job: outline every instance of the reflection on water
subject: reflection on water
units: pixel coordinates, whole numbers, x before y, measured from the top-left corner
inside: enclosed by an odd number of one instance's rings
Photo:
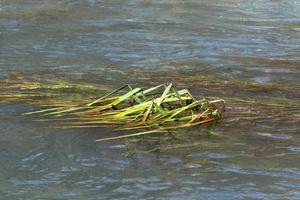
[[[287,0],[267,1],[258,0],[252,1],[235,0],[223,1],[109,1],[87,0],[69,1],[1,0],[0,5],[0,114],[1,142],[0,192],[3,199],[184,199],[296,199],[300,197],[300,161],[299,110],[300,86],[299,82],[300,30],[300,2]],[[217,96],[227,99],[226,117],[219,123],[173,133],[98,144],[93,142],[96,138],[117,134],[109,128],[59,129],[50,128],[56,122],[36,122],[34,118],[19,116],[26,111],[33,110],[47,102],[52,105],[63,102],[76,103],[83,98],[89,100],[100,96],[112,89],[127,83],[146,87],[173,81],[179,87],[189,88],[196,96]]]

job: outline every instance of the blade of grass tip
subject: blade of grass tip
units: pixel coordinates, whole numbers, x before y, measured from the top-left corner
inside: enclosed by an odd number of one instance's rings
[[[35,119],[35,121],[60,121],[60,122],[73,120],[77,120],[77,121],[79,120],[85,122],[83,121],[98,120],[103,120],[103,118],[99,118],[91,117],[88,118],[84,117],[69,117],[67,118],[45,118]]]
[[[124,85],[117,89],[113,91],[98,99],[92,102],[87,104],[87,106],[91,106],[106,98],[111,95],[114,94],[119,91],[127,87],[131,88],[129,84],[125,84],[127,85]]]
[[[176,121],[177,122],[190,121],[192,118],[192,116],[183,116],[185,117],[173,118],[169,120],[166,121],[168,122],[172,122]]]
[[[97,125],[101,124],[114,125],[120,125],[124,123],[112,121],[106,121],[102,120],[104,121],[92,121],[76,122],[66,122],[63,124],[72,125],[92,125],[90,124]]]
[[[83,109],[86,109],[86,107],[74,107],[66,109],[53,112],[43,114],[46,116],[47,115],[53,115],[60,114],[64,113],[71,112]]]
[[[217,99],[219,100],[213,100],[208,102],[211,103],[219,103],[220,102],[225,103],[225,100],[221,99]]]
[[[112,140],[122,139],[138,136],[149,134],[156,133],[158,133],[169,132],[165,130],[150,130],[152,131],[147,131],[136,133],[124,135],[112,137],[98,139],[94,141],[96,142],[100,142]]]
[[[145,122],[147,119],[152,109],[154,103],[153,100],[149,107],[145,113],[143,117],[142,122]]]
[[[106,110],[110,109],[112,108],[111,104],[106,104],[108,105],[94,107],[90,108],[88,107],[86,108],[87,110],[82,111],[74,113],[75,114],[79,116],[82,115],[89,115],[100,112]]]
[[[187,95],[189,97],[191,97],[189,98],[193,101],[195,101],[195,99],[187,89],[181,89],[183,90],[179,90],[178,93],[181,97],[182,99],[183,97],[183,95]]]
[[[117,96],[112,96],[114,97],[106,98],[101,100],[97,99],[97,102],[95,104],[97,103],[98,104],[102,104],[111,102],[117,99],[119,97]],[[94,106],[94,104],[93,105],[89,105],[92,103],[87,103],[89,104],[85,104],[85,106]]]
[[[120,103],[126,99],[130,97],[136,93],[142,90],[140,89],[142,88],[136,88],[132,90],[125,94],[121,96],[116,100],[112,102],[112,106],[116,106]]]
[[[172,86],[172,83],[170,83],[165,90],[161,96],[157,103],[158,106],[160,106],[160,105],[164,100],[169,92]]]
[[[166,85],[162,84],[154,87],[152,87],[143,91],[143,94],[147,94],[162,87]]]
[[[178,90],[178,94],[182,97],[184,97],[182,96],[187,94],[192,100],[193,98],[189,95],[189,91],[186,89],[180,89],[182,90]]]
[[[201,122],[191,123],[189,122],[182,125],[170,126],[164,128],[164,130],[172,130],[182,128],[192,127],[195,126],[206,123],[216,120],[214,119],[206,119],[208,120],[199,121]]]
[[[51,128],[62,129],[68,129],[77,128],[75,129],[80,128],[96,128],[105,126],[103,125],[75,125],[73,126],[50,126]]]
[[[113,130],[120,130],[118,131],[125,130],[130,130],[143,129],[150,128],[153,126],[145,125],[140,125],[142,126],[137,126],[129,127],[125,126],[127,127],[122,127],[116,128]]]
[[[190,122],[182,126],[183,127],[190,127],[195,126],[201,124],[207,123],[213,121],[215,121],[215,119],[213,118],[209,119],[208,119],[198,122],[194,123],[190,123]]]
[[[35,111],[23,113],[22,115],[28,115],[37,114],[41,113],[48,112],[61,109],[64,109],[66,107],[55,107],[57,108],[52,108],[46,109]]]
[[[131,92],[132,88],[130,84],[127,84],[128,87]]]

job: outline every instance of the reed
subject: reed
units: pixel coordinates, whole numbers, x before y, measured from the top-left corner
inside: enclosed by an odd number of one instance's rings
[[[118,125],[115,130],[139,130],[139,132],[124,134],[119,136],[96,139],[96,142],[119,139],[157,133],[165,133],[180,128],[185,128],[199,125],[218,120],[220,119],[225,109],[225,101],[221,99],[209,99],[205,98],[199,99],[195,99],[187,89],[177,90],[173,83],[167,85],[163,84],[146,89],[138,88],[133,88],[129,85],[123,86],[92,102],[74,106],[64,105],[57,107],[25,113],[23,115],[31,115],[36,114],[45,117],[50,117],[51,120],[56,119],[71,119],[64,123],[65,127],[75,128],[80,127],[94,127],[112,125]],[[123,90],[128,90],[121,95],[117,95]]]

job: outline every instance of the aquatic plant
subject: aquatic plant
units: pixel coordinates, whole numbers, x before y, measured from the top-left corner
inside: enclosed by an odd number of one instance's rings
[[[64,124],[68,127],[91,127],[109,125],[118,125],[117,130],[142,130],[141,132],[126,134],[120,136],[98,139],[97,142],[131,137],[149,134],[168,132],[175,129],[190,127],[206,123],[220,119],[222,114],[225,109],[225,101],[221,99],[216,99],[212,100],[204,98],[200,99],[195,99],[187,89],[177,90],[173,84],[166,85],[162,84],[157,86],[146,89],[138,88],[133,88],[129,85],[125,85],[91,102],[75,106],[66,105],[25,113],[25,115],[38,114],[45,116],[52,116],[54,119],[63,117],[69,121]],[[126,89],[130,90],[124,94],[118,95],[116,94]]]

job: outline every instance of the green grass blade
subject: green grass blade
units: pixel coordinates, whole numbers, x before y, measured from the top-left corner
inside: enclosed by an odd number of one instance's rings
[[[177,115],[185,111],[186,110],[194,107],[200,105],[200,103],[203,101],[201,100],[197,101],[196,101],[191,104],[188,105],[183,107],[182,108],[178,110],[169,117],[162,122],[162,123],[173,118]]]
[[[165,115],[166,113],[166,111],[161,107],[157,105],[158,104],[153,102],[153,104],[156,109],[160,114]]]
[[[66,108],[63,110],[56,111],[54,112],[46,113],[43,115],[55,115],[65,113],[76,111],[88,108],[86,107],[72,107],[70,108]]]
[[[132,134],[128,134],[119,136],[104,138],[98,139],[94,141],[96,142],[100,142],[112,140],[123,139],[133,137],[149,134],[156,133],[169,132],[165,130],[152,130],[150,131],[146,131]]]
[[[152,109],[154,103],[153,100],[149,107],[145,113],[143,117],[142,122],[145,122],[147,119]]]
[[[170,83],[165,90],[161,96],[157,103],[158,106],[160,106],[160,105],[164,100],[167,96],[167,95],[169,92],[172,86],[172,83]]]
[[[130,91],[124,95],[121,96],[116,100],[112,102],[112,106],[116,106],[126,99],[130,97],[140,91],[141,91],[141,88],[136,88]]]
[[[178,98],[180,102],[181,106],[186,106],[186,104],[183,100],[182,102],[182,99],[177,90],[173,85],[172,89],[176,97],[178,97]]]
[[[129,84],[127,84],[113,91],[98,99],[88,104],[87,105],[87,106],[91,106],[97,103],[111,95],[114,94],[119,91],[127,87],[131,88]]]
[[[143,91],[144,94],[147,94],[160,88],[166,85],[162,84],[157,86],[156,86]]]
[[[49,112],[57,110],[61,110],[65,108],[66,107],[55,107],[57,108],[52,108],[46,109],[35,111],[23,113],[22,115],[27,115],[38,114],[42,113]]]
[[[198,115],[193,118],[192,119],[189,123],[194,123],[195,122],[206,114],[210,109],[208,107],[207,109]]]

